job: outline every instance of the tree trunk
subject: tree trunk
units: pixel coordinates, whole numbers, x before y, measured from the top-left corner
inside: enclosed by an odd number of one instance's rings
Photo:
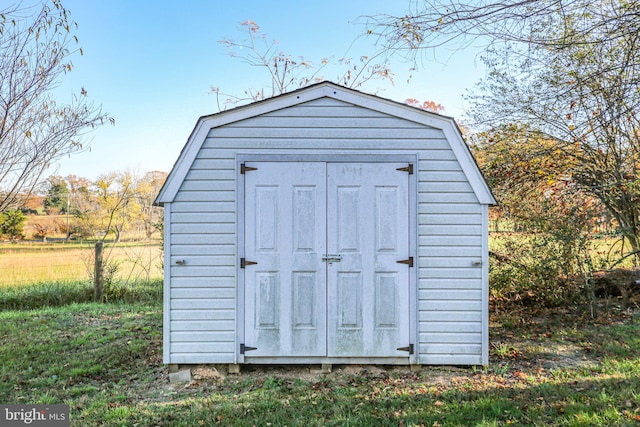
[[[104,273],[103,268],[103,241],[98,241],[95,245],[95,260],[94,283],[95,286],[94,291],[94,297],[96,302],[103,302]]]
[[[116,244],[120,243],[122,230],[122,227],[116,226],[114,228],[116,234],[115,238],[115,242]]]
[[[640,237],[635,233],[630,233],[627,237],[629,241],[632,248],[632,252],[636,253],[635,254],[634,258],[634,266],[637,267],[640,263],[640,246],[638,237]],[[636,231],[635,229],[632,231]]]

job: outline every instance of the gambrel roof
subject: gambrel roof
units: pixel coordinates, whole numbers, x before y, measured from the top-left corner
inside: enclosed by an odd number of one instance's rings
[[[390,100],[344,87],[331,82],[322,82],[295,91],[211,115],[201,117],[197,122],[156,200],[157,204],[169,203],[174,200],[189,170],[211,129],[239,121],[322,98],[334,99],[441,130],[447,139],[480,204],[494,205],[496,202],[456,123],[453,118],[423,110]]]

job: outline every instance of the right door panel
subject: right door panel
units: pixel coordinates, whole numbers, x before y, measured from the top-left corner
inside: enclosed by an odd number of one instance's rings
[[[397,349],[409,345],[409,266],[397,262],[409,258],[409,236],[408,173],[396,170],[407,164],[373,163],[328,163],[327,168],[327,254],[340,254],[340,262],[329,263],[327,274],[328,311],[327,352],[329,357],[398,357],[407,356],[407,352]]]

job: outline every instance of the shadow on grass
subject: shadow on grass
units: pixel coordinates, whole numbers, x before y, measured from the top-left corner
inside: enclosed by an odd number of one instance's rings
[[[607,378],[594,371],[595,377],[563,380],[546,379],[538,383],[519,382],[506,386],[500,384],[495,377],[477,376],[448,390],[426,391],[431,385],[418,378],[403,381],[375,378],[365,381],[350,382],[331,379],[315,383],[306,383],[291,379],[282,379],[279,386],[265,383],[251,387],[244,391],[233,391],[224,387],[202,396],[192,396],[168,402],[127,404],[122,407],[107,410],[105,417],[114,423],[182,426],[201,425],[266,426],[287,425],[326,426],[482,426],[528,425],[537,426],[637,426],[640,416],[636,391],[640,386],[640,381],[635,373],[620,373],[621,378]]]

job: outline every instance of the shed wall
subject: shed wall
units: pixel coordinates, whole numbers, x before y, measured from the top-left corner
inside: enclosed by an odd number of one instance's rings
[[[165,348],[165,363],[235,363],[237,294],[236,281],[238,253],[237,242],[236,157],[237,153],[270,154],[295,152],[299,154],[418,154],[417,310],[418,364],[483,364],[482,346],[486,328],[483,320],[483,286],[482,269],[476,264],[483,261],[483,232],[486,228],[486,206],[480,205],[442,131],[337,100],[323,98],[211,129],[170,207],[170,261],[168,266],[170,282],[169,348]],[[186,260],[186,265],[176,265],[177,260]]]

